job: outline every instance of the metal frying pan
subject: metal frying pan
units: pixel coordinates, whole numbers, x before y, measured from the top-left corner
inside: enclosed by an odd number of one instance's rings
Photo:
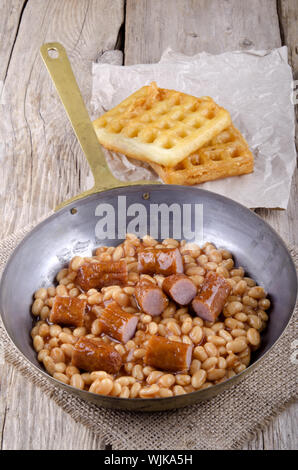
[[[94,188],[68,201],[55,213],[32,230],[19,245],[11,256],[3,274],[0,286],[0,309],[4,325],[11,339],[22,354],[54,384],[84,399],[105,407],[129,410],[156,411],[182,407],[212,397],[240,380],[256,366],[262,367],[261,361],[282,334],[290,319],[295,305],[297,290],[296,270],[291,257],[282,239],[269,225],[247,208],[227,198],[208,191],[195,188],[171,185],[143,184],[128,185],[118,181],[110,174],[90,121],[64,49],[60,44],[50,43],[42,46],[41,53],[50,73],[92,170],[95,181]],[[125,197],[127,207],[135,203],[141,203],[147,211],[148,225],[156,221],[150,220],[150,204],[177,204],[182,210],[184,204],[203,204],[203,220],[204,240],[212,242],[219,247],[225,247],[233,253],[236,263],[242,266],[270,295],[272,305],[268,327],[262,335],[262,345],[253,357],[253,363],[243,372],[227,381],[204,390],[168,398],[142,399],[130,399],[98,395],[79,390],[55,380],[45,372],[37,360],[30,336],[32,321],[29,313],[34,291],[42,285],[49,285],[53,282],[54,276],[75,254],[89,255],[94,248],[100,245],[116,245],[123,240],[114,239],[100,240],[101,232],[97,230],[99,208],[108,207],[115,213],[116,238],[120,229],[116,222],[124,215],[118,206],[120,196]],[[49,57],[54,50],[57,58]],[[193,241],[198,241],[198,235],[194,234]]]

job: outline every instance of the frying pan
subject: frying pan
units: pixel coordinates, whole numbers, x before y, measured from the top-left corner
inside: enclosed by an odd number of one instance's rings
[[[104,407],[128,410],[157,411],[185,406],[209,398],[234,385],[265,359],[268,352],[283,333],[292,315],[297,295],[297,278],[294,263],[282,239],[265,221],[248,209],[230,199],[198,188],[158,184],[130,184],[117,181],[111,174],[107,166],[67,58],[64,48],[59,43],[48,43],[41,46],[41,54],[68,114],[76,134],[90,165],[95,181],[93,188],[65,203],[56,212],[33,229],[16,248],[9,260],[3,274],[0,286],[0,309],[3,322],[9,336],[21,354],[54,384],[83,399]],[[269,294],[272,305],[267,329],[262,333],[262,343],[260,349],[254,353],[252,363],[246,370],[224,382],[207,389],[169,398],[131,399],[99,395],[76,389],[60,382],[47,374],[37,360],[30,336],[33,321],[29,314],[33,294],[39,287],[52,284],[56,273],[76,254],[85,256],[101,244],[114,246],[124,240],[115,238],[100,240],[101,233],[96,232],[99,205],[106,204],[115,211],[117,233],[117,218],[124,216],[118,208],[119,196],[125,196],[127,207],[135,203],[141,203],[147,210],[148,222],[157,222],[150,220],[150,204],[177,204],[182,208],[184,204],[203,204],[203,241],[210,241],[218,247],[224,247],[233,253],[236,265],[241,265]],[[198,234],[194,234],[192,241],[198,242]]]

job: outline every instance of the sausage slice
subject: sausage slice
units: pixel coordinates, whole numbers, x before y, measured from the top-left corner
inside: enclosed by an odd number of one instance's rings
[[[72,357],[72,364],[80,369],[88,371],[106,371],[107,373],[114,374],[120,370],[122,363],[122,359],[119,353],[114,348],[114,347],[100,340],[96,340],[84,337],[80,337],[75,344]]]
[[[197,293],[197,289],[194,283],[189,277],[184,274],[173,274],[173,275],[166,277],[163,282],[162,287],[166,294],[170,296],[174,301],[180,305],[186,305],[190,303]]]
[[[138,317],[129,313],[125,312],[116,302],[112,302],[104,309],[100,317],[100,323],[102,328],[102,332],[116,340],[125,343],[134,336],[136,328],[138,321]]]
[[[127,281],[128,277],[127,265],[125,260],[115,261],[117,262],[109,261],[101,261],[93,263],[86,263],[81,266],[78,270],[77,276],[75,281],[82,289],[86,291],[92,288],[101,288],[105,286],[114,285],[121,285]]]
[[[206,275],[204,282],[198,295],[193,299],[192,304],[193,309],[198,316],[207,321],[214,322],[219,315],[223,309],[225,303],[229,295],[231,290],[231,286],[226,280],[226,279],[211,271]]]
[[[168,299],[161,289],[156,285],[143,277],[137,284],[135,288],[135,297],[140,310],[152,316],[157,316],[161,314],[165,309],[168,305]]]
[[[86,307],[87,301],[85,300],[74,297],[63,297],[57,296],[54,301],[51,313],[49,318],[50,322],[59,324],[75,326],[79,327],[84,325],[84,315]]]
[[[158,249],[154,248],[142,250],[138,253],[138,270],[140,273],[155,274],[162,274],[166,276],[173,274],[179,273],[183,273],[183,263],[182,258],[180,252],[178,248],[162,248]]]
[[[192,355],[192,345],[180,342],[171,341],[163,337],[154,335],[149,340],[144,361],[148,365],[161,370],[165,370],[175,372],[187,371],[190,366]]]

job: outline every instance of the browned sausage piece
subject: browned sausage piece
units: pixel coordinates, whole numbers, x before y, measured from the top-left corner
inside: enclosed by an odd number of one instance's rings
[[[100,316],[100,321],[102,332],[116,340],[125,343],[133,337],[135,332],[138,321],[138,317],[129,313],[125,312],[116,302],[112,302],[104,309]]]
[[[110,345],[101,340],[95,340],[84,337],[80,337],[75,344],[72,357],[72,365],[87,371],[106,371],[107,373],[114,374],[118,372],[122,364],[122,360],[120,354]]]
[[[70,325],[79,327],[84,325],[84,315],[87,303],[86,300],[81,299],[74,297],[61,297],[57,296],[54,301],[51,313],[49,318],[50,322],[55,323],[66,325]]]
[[[145,359],[146,364],[160,370],[165,370],[175,372],[187,371],[190,366],[192,354],[192,345],[180,342],[171,341],[163,337],[153,335],[150,339],[148,343]]]
[[[168,299],[161,289],[155,284],[144,278],[140,280],[137,284],[135,288],[135,297],[137,301],[139,308],[144,312],[152,316],[157,316],[161,314],[165,309],[168,305]]]
[[[150,249],[141,250],[138,254],[138,270],[140,273],[155,274],[161,274],[165,276],[178,273],[183,273],[183,263],[182,258],[180,252],[178,248],[162,248],[158,249],[154,248],[148,248]]]
[[[188,305],[195,296],[197,292],[196,286],[191,279],[187,276],[183,274],[173,274],[173,275],[166,277],[163,282],[162,287],[166,294],[168,295],[176,302],[180,305]]]
[[[214,322],[216,319],[223,309],[225,303],[229,295],[231,290],[231,286],[226,280],[226,279],[211,271],[206,275],[204,282],[198,295],[194,298],[192,302],[192,306],[196,314],[204,320]]]
[[[84,264],[79,268],[75,282],[84,290],[86,291],[92,288],[101,288],[105,286],[114,285],[120,285],[126,282],[128,278],[127,264],[125,260],[121,260],[116,262],[110,261],[99,261],[95,263],[88,263]]]

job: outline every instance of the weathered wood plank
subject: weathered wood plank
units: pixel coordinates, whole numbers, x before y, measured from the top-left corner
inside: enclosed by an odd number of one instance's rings
[[[272,48],[281,46],[280,32],[276,4],[275,0],[263,0],[259,1],[233,0],[222,1],[214,0],[188,0],[181,2],[165,2],[158,0],[152,2],[145,0],[128,0],[126,10],[125,55],[125,65],[140,62],[154,62],[159,59],[163,51],[169,46],[176,50],[191,55],[204,50],[213,53],[220,53],[227,50],[246,49],[245,43],[248,48]],[[297,201],[297,175],[293,179],[291,198],[287,211],[281,211],[261,209],[257,211],[264,218],[276,229],[285,240],[291,243],[297,243],[297,221],[295,217],[295,201]],[[295,10],[297,15],[298,6],[296,1],[284,2],[282,4],[283,15],[287,20],[282,20],[285,32],[285,38],[290,49],[290,55],[294,57],[297,44],[297,34],[295,30]],[[243,44],[243,37],[247,40]]]
[[[58,41],[64,44],[67,51],[84,98],[88,102],[91,91],[91,62],[99,59],[105,50],[114,49],[124,17],[123,0],[117,0],[111,3],[105,0],[61,1],[30,0],[25,7],[6,74],[3,113],[4,117],[0,125],[0,134],[5,135],[4,161],[1,166],[1,173],[3,184],[1,188],[2,206],[1,210],[2,236],[46,213],[60,202],[90,186],[89,169],[46,70],[39,55],[39,49],[42,43],[50,41]],[[15,217],[10,217],[13,210]],[[5,21],[5,16],[0,20]]]
[[[298,9],[296,0],[278,0],[278,7],[280,22],[282,38],[284,43],[288,46],[289,50],[289,61],[293,69],[295,79],[298,79],[298,32],[297,28],[298,20]]]
[[[171,1],[165,2],[161,0],[127,0],[125,32],[125,65],[137,63],[150,63],[158,61],[164,49],[169,46],[174,50],[190,55],[203,51],[214,53],[219,53],[230,50],[246,50],[252,48],[264,49],[281,46],[279,27],[275,0],[227,0],[223,1],[213,0],[197,0]]]
[[[141,62],[150,63],[158,61],[163,51],[169,46],[173,49],[190,55],[203,51],[214,53],[219,53],[229,50],[245,50],[250,48],[261,49],[281,47],[281,40],[277,7],[275,0],[252,0],[248,2],[244,0],[202,0],[171,2],[140,0],[127,0],[125,31],[125,65]],[[298,406],[292,405],[272,422],[267,429],[260,433],[249,443],[242,448],[253,449],[296,448],[298,436],[295,430],[295,416]],[[290,202],[287,211],[265,210],[258,210],[259,214],[272,225],[285,240],[291,243],[297,243],[297,214],[295,208],[297,197],[297,173],[293,179]],[[296,73],[297,34],[296,29],[298,10],[298,3],[294,0],[282,0],[279,10],[282,14],[280,21],[284,31],[283,37],[290,49],[290,57]],[[294,430],[289,437],[288,429]]]
[[[26,2],[11,0],[0,3],[0,78],[5,79],[5,92],[1,102],[0,143],[5,142],[5,152],[0,164],[0,221],[0,235],[3,236],[46,213],[60,201],[80,191],[87,186],[88,168],[47,72],[39,56],[39,48],[43,42],[59,41],[66,47],[83,95],[88,104],[91,91],[91,61],[100,60],[118,45],[118,34],[124,19],[124,0],[116,0],[112,3],[107,0],[30,0]],[[0,449],[100,449],[105,445],[81,425],[76,423],[51,400],[24,378],[9,365],[0,366],[1,393],[0,408]]]
[[[5,80],[9,63],[15,40],[16,34],[22,14],[23,8],[26,2],[25,0],[3,0],[0,4],[0,16],[1,20],[0,25],[0,42],[1,46],[0,51],[0,62],[1,66],[0,71],[0,83]],[[1,92],[1,86],[0,88],[0,94]]]
[[[297,28],[298,20],[298,6],[296,0],[278,0],[278,7],[280,23],[281,33],[284,42],[288,47],[289,61],[292,67],[293,71],[293,77],[297,82],[294,84],[296,101],[298,101],[298,32]],[[296,105],[296,147],[298,150],[298,105]]]
[[[257,434],[255,438],[242,447],[243,449],[254,450],[277,450],[275,449],[284,450],[296,450],[298,446],[297,426],[298,408],[298,404],[291,404],[273,420],[269,422],[265,430]]]
[[[4,450],[73,450],[84,449],[95,450],[104,449],[104,443],[84,426],[77,423],[52,400],[44,396],[42,391],[31,383],[12,367],[7,364],[2,367],[0,365],[1,379],[1,397],[7,396],[7,400],[1,399],[0,404],[0,444],[0,448]]]
[[[261,209],[256,212],[260,215],[276,229],[283,239],[293,244],[298,244],[298,229],[297,210],[298,192],[297,169],[292,181],[290,198],[287,211],[276,211]],[[278,6],[279,18],[283,43],[288,46],[289,62],[292,66],[294,79],[298,80],[298,33],[297,29],[298,11],[298,4],[296,0],[278,0]],[[296,104],[296,148],[298,148],[298,107]]]
[[[105,52],[119,46],[119,32],[123,19],[123,1],[92,0],[31,0],[27,1],[7,0],[0,5],[0,78],[6,81],[5,127],[0,124],[0,131],[7,141],[7,153],[0,166],[0,180],[5,185],[0,190],[0,216],[2,221],[0,232],[2,236],[43,214],[59,202],[87,187],[88,169],[54,89],[38,55],[38,48],[44,41],[59,40],[65,45],[84,97],[87,103],[90,96],[91,78],[90,69],[92,60],[101,60]],[[217,0],[201,1],[179,0],[169,2],[136,0],[127,0],[125,63],[155,62],[167,46],[188,54],[206,50],[214,53],[229,49],[277,47],[280,43],[275,1]],[[104,446],[94,435],[75,422],[54,403],[10,366],[0,364],[0,448],[7,449],[100,449]],[[253,449],[298,448],[296,428],[298,406],[293,405],[273,421],[267,429],[244,447]],[[292,192],[291,208],[286,211],[265,211],[263,215],[279,232],[284,238],[293,241],[297,231],[293,223],[298,220],[294,212],[295,186]],[[297,1],[287,0],[280,5],[283,16],[284,35],[289,45],[297,42],[292,18],[297,18]]]

